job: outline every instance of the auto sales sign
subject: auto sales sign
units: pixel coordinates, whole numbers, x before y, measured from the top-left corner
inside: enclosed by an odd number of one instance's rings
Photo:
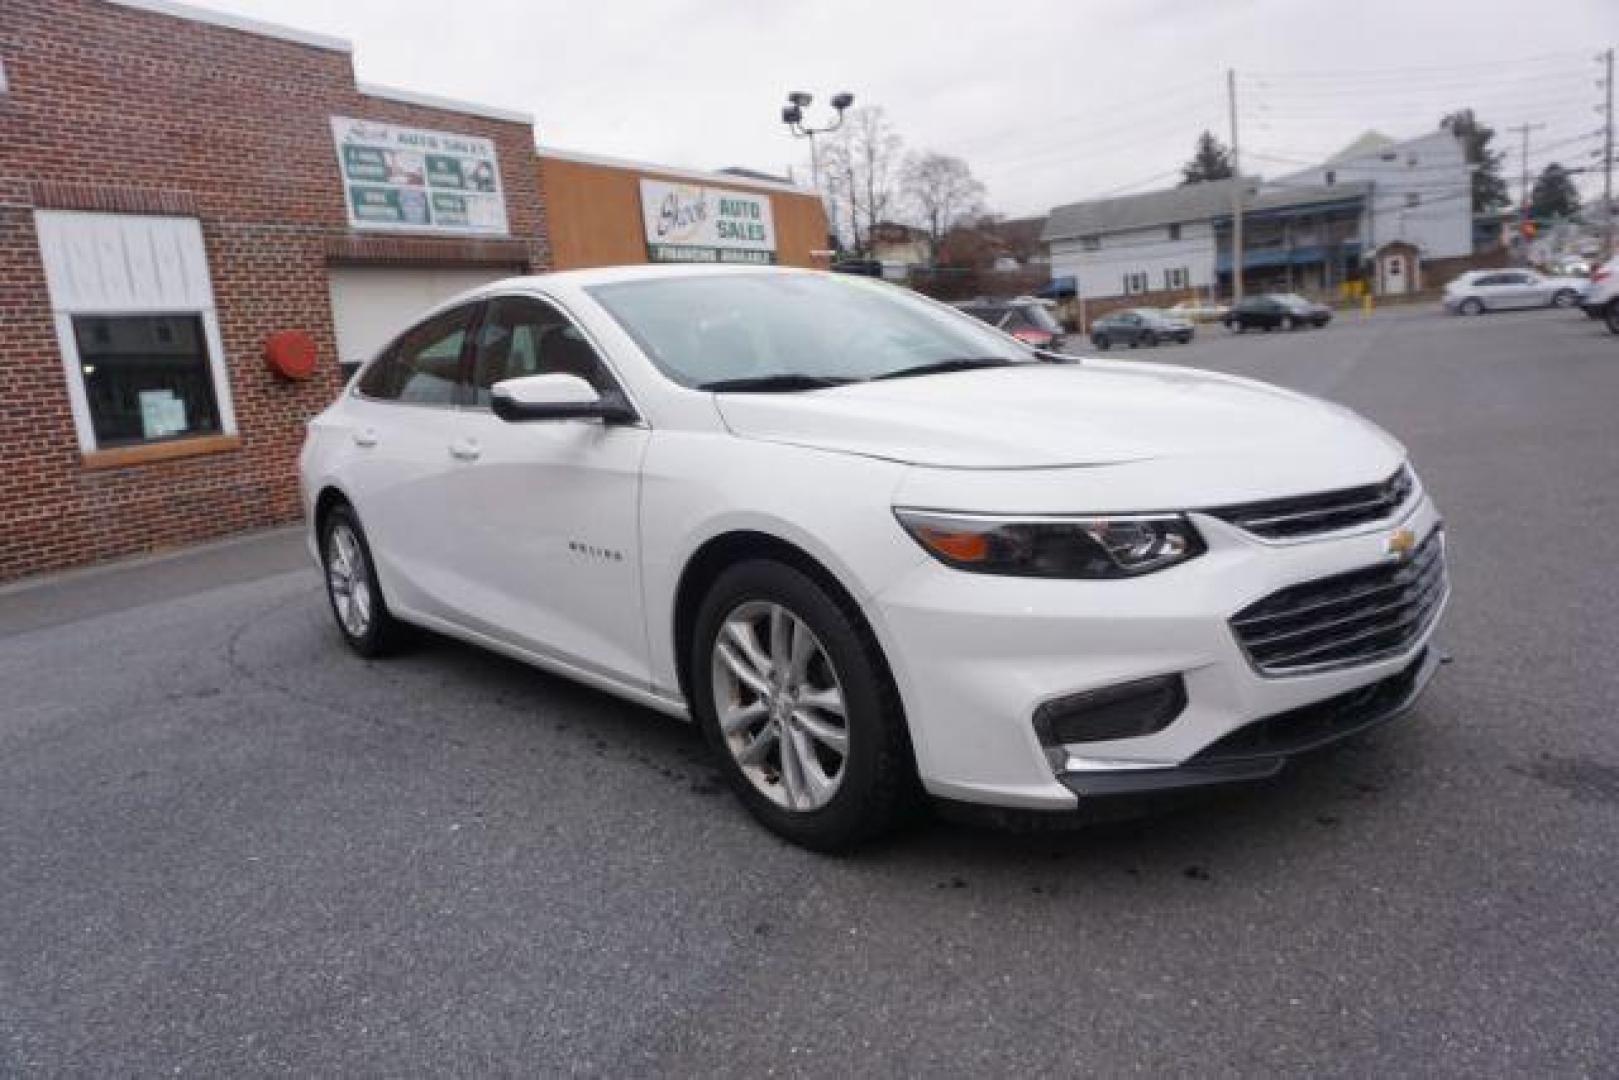
[[[640,183],[643,215],[649,260],[655,262],[775,263],[776,243],[770,200],[766,195],[727,189],[642,179]]]

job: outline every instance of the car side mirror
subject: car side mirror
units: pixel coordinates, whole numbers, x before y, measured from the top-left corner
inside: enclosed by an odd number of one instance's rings
[[[522,422],[577,419],[597,419],[607,423],[629,423],[637,419],[633,410],[617,391],[603,396],[583,378],[572,374],[552,373],[520,377],[500,381],[491,388],[491,408],[496,415],[507,422]]]

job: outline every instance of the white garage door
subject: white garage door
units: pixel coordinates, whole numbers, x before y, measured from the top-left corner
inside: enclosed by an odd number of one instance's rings
[[[339,360],[344,365],[362,364],[430,308],[459,293],[485,283],[511,276],[513,271],[497,269],[433,269],[332,267],[328,269],[330,294]]]

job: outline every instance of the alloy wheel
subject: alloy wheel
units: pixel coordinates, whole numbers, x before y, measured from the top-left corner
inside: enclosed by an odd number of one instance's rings
[[[364,549],[354,531],[347,523],[340,522],[331,529],[327,539],[326,560],[328,586],[339,621],[346,633],[355,638],[365,637],[372,620],[372,593]]]
[[[715,712],[726,747],[752,786],[780,807],[797,812],[815,811],[830,802],[842,782],[849,753],[849,732],[844,695],[830,656],[810,628],[784,605],[765,601],[748,601],[735,608],[725,619],[712,649],[712,681]]]

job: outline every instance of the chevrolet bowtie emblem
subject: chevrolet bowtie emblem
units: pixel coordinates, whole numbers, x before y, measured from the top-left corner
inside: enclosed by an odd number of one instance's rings
[[[1413,552],[1417,545],[1416,535],[1413,530],[1403,527],[1394,531],[1385,542],[1385,552],[1390,556],[1396,559],[1402,560],[1406,558]]]

